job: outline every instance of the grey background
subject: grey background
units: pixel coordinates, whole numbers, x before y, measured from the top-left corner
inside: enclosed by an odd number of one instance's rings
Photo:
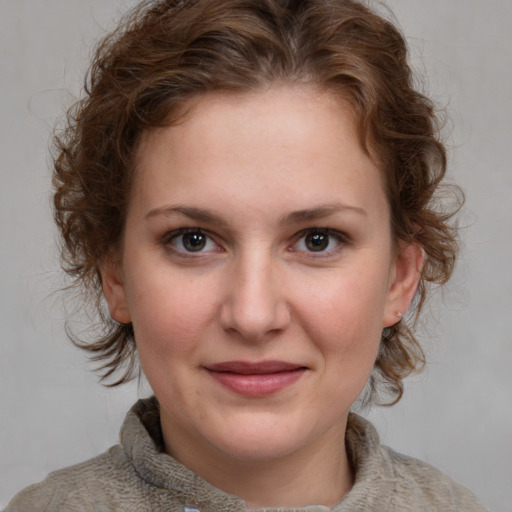
[[[512,511],[512,346],[508,324],[512,316],[512,150],[512,0],[391,0],[386,3],[392,7],[409,40],[416,68],[425,76],[428,92],[447,109],[450,117],[448,143],[451,148],[450,174],[466,190],[467,202],[462,220],[465,251],[451,286],[433,302],[423,338],[430,362],[425,373],[409,380],[403,401],[392,409],[374,409],[369,415],[378,425],[383,441],[397,450],[428,461],[472,489],[489,508],[496,511]],[[150,393],[146,386],[133,383],[120,390],[107,390],[98,385],[83,355],[66,340],[63,327],[62,295],[52,292],[62,285],[49,206],[49,177],[47,149],[55,120],[78,92],[91,44],[134,2],[119,0],[0,0],[0,312],[0,509],[19,489],[44,477],[49,471],[89,458],[115,443],[124,413],[136,398]]]

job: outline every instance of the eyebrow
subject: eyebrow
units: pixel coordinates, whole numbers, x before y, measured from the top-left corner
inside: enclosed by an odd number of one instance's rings
[[[330,203],[309,209],[304,209],[288,213],[279,220],[281,224],[286,225],[320,219],[340,212],[347,213],[355,213],[360,215],[367,216],[367,212],[362,208],[340,203]]]
[[[317,207],[299,210],[288,213],[281,217],[279,221],[280,225],[288,225],[296,223],[321,219],[339,212],[355,213],[366,217],[367,213],[363,208],[337,203],[329,203]],[[217,225],[223,227],[227,227],[228,223],[218,214],[210,210],[201,208],[181,205],[166,205],[151,210],[144,216],[147,219],[162,215],[167,216],[182,215],[196,221]]]
[[[195,221],[213,224],[225,227],[227,223],[221,216],[209,210],[201,208],[179,205],[167,205],[150,210],[145,216],[146,219],[161,215],[166,216],[173,216],[177,214],[185,216]]]

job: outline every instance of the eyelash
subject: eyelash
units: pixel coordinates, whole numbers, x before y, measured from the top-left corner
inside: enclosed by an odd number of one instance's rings
[[[185,249],[179,249],[174,246],[173,242],[181,238],[181,243],[183,246],[183,236],[189,234],[194,234],[204,236],[206,240],[205,244],[214,243],[216,247],[221,247],[215,241],[213,237],[206,231],[200,228],[194,228],[182,228],[165,234],[162,240],[162,244],[173,253],[183,257],[197,257],[205,253],[202,251],[188,251]]]
[[[332,256],[337,254],[342,248],[350,243],[348,236],[344,233],[339,231],[327,228],[315,228],[307,228],[294,236],[294,242],[288,249],[289,252],[301,252],[308,258],[319,258]],[[201,250],[210,243],[214,243],[217,248],[221,249],[221,245],[216,242],[214,237],[204,230],[197,227],[191,228],[183,228],[166,233],[162,238],[162,244],[170,251],[174,254],[184,258],[196,258],[212,252],[211,250],[205,251]],[[205,237],[205,246],[201,247],[199,251],[190,251],[185,248],[181,249],[176,248],[173,242],[181,239],[181,245],[184,245],[183,236],[189,234],[195,234]],[[318,251],[297,249],[295,248],[304,238],[304,243],[307,243],[305,239],[308,235],[329,237],[327,241],[327,247]],[[329,249],[333,239],[337,244],[334,248]],[[217,251],[222,253],[222,250]]]
[[[319,258],[332,256],[338,254],[342,249],[342,248],[350,243],[348,236],[344,233],[339,231],[327,228],[309,228],[304,230],[297,235],[294,243],[288,251],[295,252],[299,252],[292,248],[309,235],[318,236],[325,236],[329,237],[328,242],[328,248],[331,244],[333,238],[337,244],[334,248],[325,250],[315,251],[311,251],[305,250],[301,252],[309,258]]]

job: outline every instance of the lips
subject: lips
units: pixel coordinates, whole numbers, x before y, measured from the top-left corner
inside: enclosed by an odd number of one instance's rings
[[[258,362],[236,361],[229,361],[208,365],[206,369],[212,378],[224,387],[237,394],[249,397],[262,397],[277,393],[295,383],[303,375],[307,368],[297,364],[280,361],[266,361]]]

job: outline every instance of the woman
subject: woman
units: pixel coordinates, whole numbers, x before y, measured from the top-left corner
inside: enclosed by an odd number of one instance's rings
[[[457,249],[449,214],[435,200],[445,172],[446,153],[436,134],[433,106],[413,88],[403,38],[392,25],[357,2],[346,0],[199,0],[143,3],[100,45],[92,64],[85,97],[70,114],[68,128],[58,139],[54,173],[56,222],[63,236],[63,258],[67,272],[96,296],[104,330],[94,343],[81,345],[102,363],[103,377],[118,385],[133,374],[136,355],[156,397],[135,404],[121,430],[121,444],[92,460],[51,474],[46,480],[19,493],[6,510],[244,510],[248,507],[319,510],[484,510],[472,494],[432,467],[381,446],[372,425],[349,411],[362,392],[365,403],[400,400],[404,377],[421,368],[424,355],[404,317],[412,324],[425,299],[428,282],[444,283],[451,274]],[[101,298],[105,297],[109,313],[102,309]]]

